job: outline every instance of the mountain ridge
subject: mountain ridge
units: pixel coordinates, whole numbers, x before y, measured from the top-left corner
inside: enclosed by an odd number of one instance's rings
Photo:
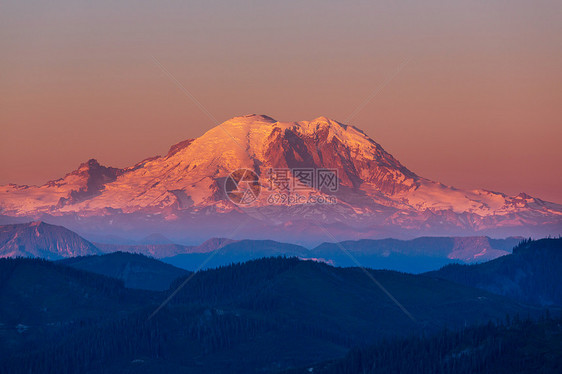
[[[437,269],[449,263],[473,263],[485,261],[509,254],[513,248],[520,242],[521,238],[492,239],[488,237],[422,237],[411,240],[385,239],[376,240],[368,239],[338,242],[325,242],[313,248],[307,248],[299,245],[271,240],[212,238],[193,246],[177,244],[158,234],[153,234],[143,239],[145,243],[121,244],[112,244],[92,242],[65,228],[37,221],[20,224],[0,226],[0,257],[37,257],[50,259],[75,258],[83,258],[85,265],[99,265],[105,261],[113,267],[120,262],[108,260],[123,260],[118,269],[124,268],[133,263],[142,265],[134,269],[143,271],[143,266],[150,265],[150,258],[155,258],[184,269],[193,271],[201,267],[210,268],[272,256],[286,256],[323,262],[336,266],[349,267],[358,265],[341,249],[341,245],[365,267],[394,270],[416,273]],[[164,242],[160,244],[149,244],[145,242],[155,238]],[[147,256],[146,262],[141,261],[143,257],[135,258],[136,254]],[[105,254],[123,253],[114,257]],[[79,260],[69,260],[70,264]],[[86,257],[92,257],[92,262]]]
[[[522,303],[544,307],[562,307],[562,296],[555,286],[562,283],[560,272],[562,265],[562,238],[553,239],[547,238],[538,240],[525,240],[513,248],[513,253],[481,264],[465,265],[456,264],[446,266],[438,270],[426,273],[425,275],[466,285],[509,297]]]
[[[139,254],[119,252],[114,252],[109,254],[75,257],[58,260],[56,264],[61,264],[69,267],[102,275],[123,281],[125,287],[129,288],[158,291],[163,291],[168,290],[173,281],[178,278],[184,276],[189,275],[189,272],[164,263],[152,258]]]
[[[65,228],[66,227],[51,225],[40,221],[30,222],[31,223],[16,224],[0,226],[0,257],[37,257],[49,259],[57,259],[74,256],[94,255],[103,253],[97,247],[74,232]]]
[[[198,138],[184,140],[172,146],[166,155],[148,158],[130,167],[120,169],[103,166],[92,159],[61,179],[38,186],[0,185],[0,214],[13,217],[51,217],[61,224],[83,232],[117,229],[138,232],[150,229],[176,238],[179,227],[189,227],[192,234],[203,234],[200,226],[213,225],[213,229],[199,237],[228,236],[239,216],[250,218],[255,228],[242,230],[242,237],[258,235],[266,229],[277,240],[289,231],[283,228],[297,224],[307,228],[309,239],[303,232],[295,236],[295,242],[321,237],[318,225],[339,224],[349,226],[346,239],[382,237],[396,232],[405,236],[437,235],[450,236],[460,232],[488,234],[498,232],[499,236],[559,234],[562,230],[562,205],[545,201],[522,193],[513,197],[483,189],[465,190],[444,185],[419,176],[401,163],[361,130],[321,116],[311,121],[280,122],[263,115],[251,115],[233,118],[211,129]],[[268,199],[267,172],[273,169],[289,169],[304,168],[337,170],[338,186],[336,192],[314,187],[301,192],[304,196],[336,197],[337,204],[272,204]],[[252,170],[259,176],[262,193],[248,206],[237,205],[227,198],[224,183],[230,173],[241,168]],[[99,228],[87,229],[85,221]]]
[[[387,295],[359,268],[336,268],[310,261],[279,257],[252,261],[197,273],[189,280],[177,279],[172,289],[184,284],[171,301],[150,319],[151,314],[170,293],[125,288],[122,281],[38,259],[0,259],[0,278],[2,282],[0,346],[5,354],[0,357],[0,371],[13,373],[48,372],[91,373],[155,372],[165,367],[169,373],[202,372],[225,373],[264,373],[308,365],[342,356],[353,346],[369,344],[382,338],[436,332],[446,326],[452,328],[504,318],[505,314],[536,312],[506,298],[443,280],[388,271],[368,271],[415,316],[416,322],[409,319]]]

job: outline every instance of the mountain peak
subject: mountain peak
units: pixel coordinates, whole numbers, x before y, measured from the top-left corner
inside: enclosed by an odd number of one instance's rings
[[[260,114],[248,114],[246,115],[233,117],[223,123],[242,123],[246,124],[257,123],[269,124],[279,122],[271,117],[266,115]]]
[[[249,114],[247,115],[234,117],[224,122],[213,129],[221,128],[222,133],[230,128],[242,128],[249,131],[255,129],[260,131],[264,130],[263,126],[266,125],[266,129],[272,129],[278,127],[284,130],[299,129],[300,132],[309,134],[314,133],[327,128],[332,128],[336,131],[346,131],[350,128],[354,130],[362,136],[368,138],[367,135],[355,127],[346,125],[325,116],[320,116],[308,121],[279,121],[267,115],[261,114]]]
[[[217,227],[229,227],[230,218],[242,213],[225,195],[225,180],[234,171],[241,168],[253,170],[262,180],[264,188],[269,188],[267,177],[274,170],[287,171],[289,180],[294,179],[293,170],[332,171],[337,177],[337,189],[328,191],[312,187],[301,193],[306,197],[333,194],[337,199],[337,204],[291,204],[286,208],[271,203],[272,192],[263,191],[253,203],[252,208],[275,212],[275,222],[287,224],[287,231],[296,221],[312,225],[318,219],[328,222],[344,222],[353,228],[374,227],[372,233],[384,232],[388,227],[430,234],[487,231],[503,222],[509,230],[524,226],[560,225],[562,221],[562,206],[532,198],[522,194],[516,197],[483,190],[468,191],[446,186],[421,177],[409,170],[365,133],[354,127],[323,116],[303,121],[279,121],[267,115],[249,114],[232,118],[212,128],[196,139],[189,139],[172,146],[166,156],[149,158],[130,168],[118,169],[103,166],[95,159],[90,159],[65,177],[38,187],[4,186],[0,188],[0,209],[3,215],[37,217],[41,214],[57,215],[76,223],[75,217],[107,217],[108,225],[113,225],[113,215],[123,214],[124,219],[139,219],[150,231],[178,237],[176,229],[169,229],[170,222],[176,221],[177,230],[212,218],[207,237],[230,234]],[[224,223],[218,223],[215,217],[225,217]],[[200,230],[194,229],[194,234],[201,235]],[[501,231],[512,235],[517,231]]]
[[[101,166],[99,162],[95,158],[91,158],[86,162],[82,164],[82,165],[90,167],[97,167]]]
[[[104,171],[111,170],[115,171],[119,169],[104,166],[98,162],[95,158],[92,158],[87,161],[80,164],[79,166],[73,173],[77,174],[85,172],[94,173],[97,171]]]
[[[326,124],[330,126],[335,126],[340,127],[347,128],[348,126],[337,121],[332,119],[325,116],[320,116],[308,122],[315,123],[321,123]]]
[[[267,115],[261,114],[249,114],[242,116],[233,118],[249,118],[262,120],[274,122],[277,122],[277,120],[276,120],[271,117]]]

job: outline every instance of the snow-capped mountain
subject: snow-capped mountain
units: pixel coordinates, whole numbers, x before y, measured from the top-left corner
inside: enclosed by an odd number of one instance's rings
[[[111,229],[121,234],[126,231],[146,234],[148,228],[174,238],[220,236],[272,237],[300,241],[323,235],[317,226],[321,224],[328,227],[340,239],[362,237],[433,235],[464,235],[477,232],[495,235],[529,235],[558,234],[562,232],[562,205],[548,202],[523,194],[512,197],[500,193],[483,190],[462,190],[425,179],[412,172],[359,129],[322,117],[310,121],[279,122],[261,114],[233,118],[210,130],[200,137],[183,141],[171,147],[167,155],[149,158],[125,169],[119,169],[101,166],[95,159],[89,161],[64,177],[41,186],[0,186],[0,209],[3,216],[39,218],[58,222],[82,232],[97,233]],[[338,187],[335,191],[314,186],[298,192],[306,197],[333,197],[336,204],[280,203],[271,200],[271,170],[284,170],[295,168],[337,170]],[[249,169],[258,176],[261,192],[251,204],[238,205],[229,200],[224,187],[229,174],[238,169]],[[232,234],[242,217],[248,217],[251,226]],[[294,181],[295,173],[289,170],[289,175]]]

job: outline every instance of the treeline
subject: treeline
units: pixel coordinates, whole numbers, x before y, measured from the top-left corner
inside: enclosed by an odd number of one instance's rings
[[[513,254],[501,257],[485,263],[473,265],[463,265],[455,264],[446,266],[438,271],[428,273],[428,275],[452,281],[472,287],[477,287],[496,294],[504,295],[523,303],[539,306],[562,306],[562,294],[559,290],[562,283],[562,239],[544,239],[538,240],[524,239],[513,250]]]
[[[86,319],[57,329],[58,337],[50,336],[42,340],[43,346],[37,344],[6,356],[0,356],[0,373],[58,373],[65,374],[94,372],[98,373],[120,373],[119,365],[128,366],[135,359],[163,361],[179,368],[168,373],[182,372],[181,365],[199,355],[211,355],[220,350],[228,350],[245,343],[252,344],[253,339],[269,336],[292,336],[309,337],[351,348],[353,342],[348,334],[321,323],[310,323],[281,315],[272,316],[268,313],[252,313],[247,310],[262,311],[272,309],[276,302],[273,294],[268,292],[276,276],[302,263],[297,258],[279,258],[252,261],[243,265],[237,264],[203,272],[191,279],[169,305],[159,311],[153,318],[148,318],[158,305],[149,297],[141,309],[111,318]],[[4,272],[27,263],[41,264],[57,272],[66,272],[82,282],[120,298],[130,298],[120,292],[139,294],[135,291],[123,288],[122,282],[39,260],[16,259],[0,261],[0,271]],[[246,370],[251,371],[255,369],[249,362]],[[174,287],[178,287],[186,278],[177,281]],[[278,340],[280,346],[289,342]],[[161,294],[157,300],[163,300],[165,295]]]
[[[104,322],[103,324],[82,322],[80,329],[75,329],[74,334],[65,334],[61,340],[52,341],[42,349],[33,351],[22,351],[6,360],[0,360],[0,373],[27,373],[64,374],[83,373],[89,370],[104,372],[104,362],[114,361],[116,358],[137,355],[148,357],[158,357],[162,352],[165,336],[160,333],[160,328],[157,322],[147,322],[146,317],[139,315]]]
[[[272,286],[271,281],[277,276],[303,263],[297,257],[288,258],[284,257],[271,257],[219,267],[218,268],[197,273],[194,277],[189,276],[178,279],[172,284],[171,289],[175,289],[184,283],[185,279],[189,277],[189,281],[173,299],[171,304],[188,304],[195,301],[213,304],[220,302],[222,305],[241,301],[250,304],[245,306],[265,310],[275,308],[276,301],[262,296],[268,293],[268,287]]]
[[[548,314],[537,322],[529,319],[522,320],[517,317],[500,324],[489,323],[481,326],[471,327],[455,332],[446,330],[430,337],[418,337],[384,342],[368,349],[353,349],[344,359],[315,366],[313,372],[321,374],[373,374],[378,373],[393,374],[426,374],[523,373],[562,373],[562,318],[551,319]],[[288,371],[285,374],[302,374],[312,372],[308,368]]]
[[[131,294],[124,286],[124,281],[88,272],[75,269],[70,267],[59,265],[48,260],[36,258],[27,258],[19,257],[17,258],[0,258],[0,285],[4,285],[12,276],[13,272],[19,267],[32,266],[36,269],[42,268],[46,270],[57,272],[63,277],[75,279],[79,280],[81,285],[95,289],[105,296],[112,297],[125,298]]]
[[[101,373],[118,373],[120,365],[126,366],[136,359],[165,361],[178,366],[177,371],[167,372],[171,374],[183,372],[181,365],[199,355],[208,355],[221,350],[228,350],[240,344],[251,342],[254,338],[266,335],[278,336],[282,333],[316,337],[330,341],[344,341],[347,337],[337,335],[318,326],[260,319],[200,306],[182,307],[163,309],[155,318],[148,319],[146,311],[135,313],[127,317],[103,322],[84,322],[71,333],[62,334],[62,339],[51,341],[41,349],[23,350],[9,358],[0,359],[0,373],[16,374],[21,373],[71,374],[92,372]],[[248,363],[247,371],[252,371],[256,368]]]

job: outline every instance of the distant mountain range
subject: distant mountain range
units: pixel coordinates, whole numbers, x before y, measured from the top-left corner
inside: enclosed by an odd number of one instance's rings
[[[234,240],[222,238],[212,238],[197,246],[188,246],[171,243],[160,235],[151,235],[150,238],[157,238],[165,244],[114,244],[92,243],[66,228],[41,222],[28,223],[0,226],[0,257],[37,257],[51,259],[58,259],[118,252],[138,253],[161,259],[165,262],[180,268],[193,271],[201,267],[211,268],[264,257],[279,256],[295,257],[323,262],[337,266],[350,267],[359,265],[377,269],[386,269],[417,273],[434,270],[451,263],[469,263],[482,262],[509,254],[512,248],[520,242],[522,238],[492,239],[485,237],[424,237],[411,240],[403,240],[391,239],[348,241],[337,243],[325,243],[310,249],[298,245],[268,240]],[[99,256],[95,261],[102,268],[106,256]],[[83,260],[68,261],[78,266]],[[125,271],[126,265],[122,268],[113,271]],[[129,263],[128,267],[137,265]]]
[[[310,250],[300,246],[272,241],[244,240],[225,245],[219,248],[209,261],[205,263],[205,269],[238,262],[244,262],[256,258],[280,255],[291,256],[323,262],[336,266],[348,267],[361,266],[377,269],[387,269],[415,273],[419,273],[440,268],[445,265],[453,263],[473,263],[482,262],[509,254],[512,248],[520,242],[521,238],[492,239],[485,237],[424,237],[411,240],[398,240],[394,239],[347,241],[339,243],[324,243]],[[192,252],[169,257],[163,256],[162,260],[175,266],[190,270],[195,270],[208,259],[209,254]]]
[[[0,187],[0,212],[3,221],[20,218],[37,220],[42,219],[73,229],[90,237],[122,235],[135,240],[146,236],[147,232],[158,232],[176,241],[200,242],[210,237],[266,239],[311,245],[326,241],[325,227],[339,240],[384,237],[411,238],[419,236],[542,236],[562,234],[562,205],[541,200],[523,193],[515,196],[484,190],[462,190],[428,180],[410,170],[359,129],[321,116],[311,121],[279,122],[263,114],[232,118],[196,139],[189,139],[172,146],[166,155],[152,157],[124,169],[103,166],[93,159],[63,177],[40,186],[7,185]],[[272,201],[271,180],[268,176],[272,170],[289,170],[288,178],[295,181],[296,169],[330,170],[337,175],[337,190],[327,189],[313,183],[299,193],[307,198],[320,196],[324,202],[333,197],[336,204],[315,204],[296,202],[281,204]],[[237,205],[228,199],[225,184],[230,173],[241,168],[252,170],[258,177],[261,191],[256,200],[247,205]],[[163,244],[157,237],[153,244]],[[300,178],[296,184],[303,188]]]
[[[211,238],[199,245],[189,246],[171,243],[159,244],[114,244],[100,243],[96,242],[95,245],[104,252],[108,253],[120,251],[135,253],[140,253],[157,258],[170,257],[181,254],[194,253],[201,254],[208,253],[234,242],[234,240],[223,238]]]

